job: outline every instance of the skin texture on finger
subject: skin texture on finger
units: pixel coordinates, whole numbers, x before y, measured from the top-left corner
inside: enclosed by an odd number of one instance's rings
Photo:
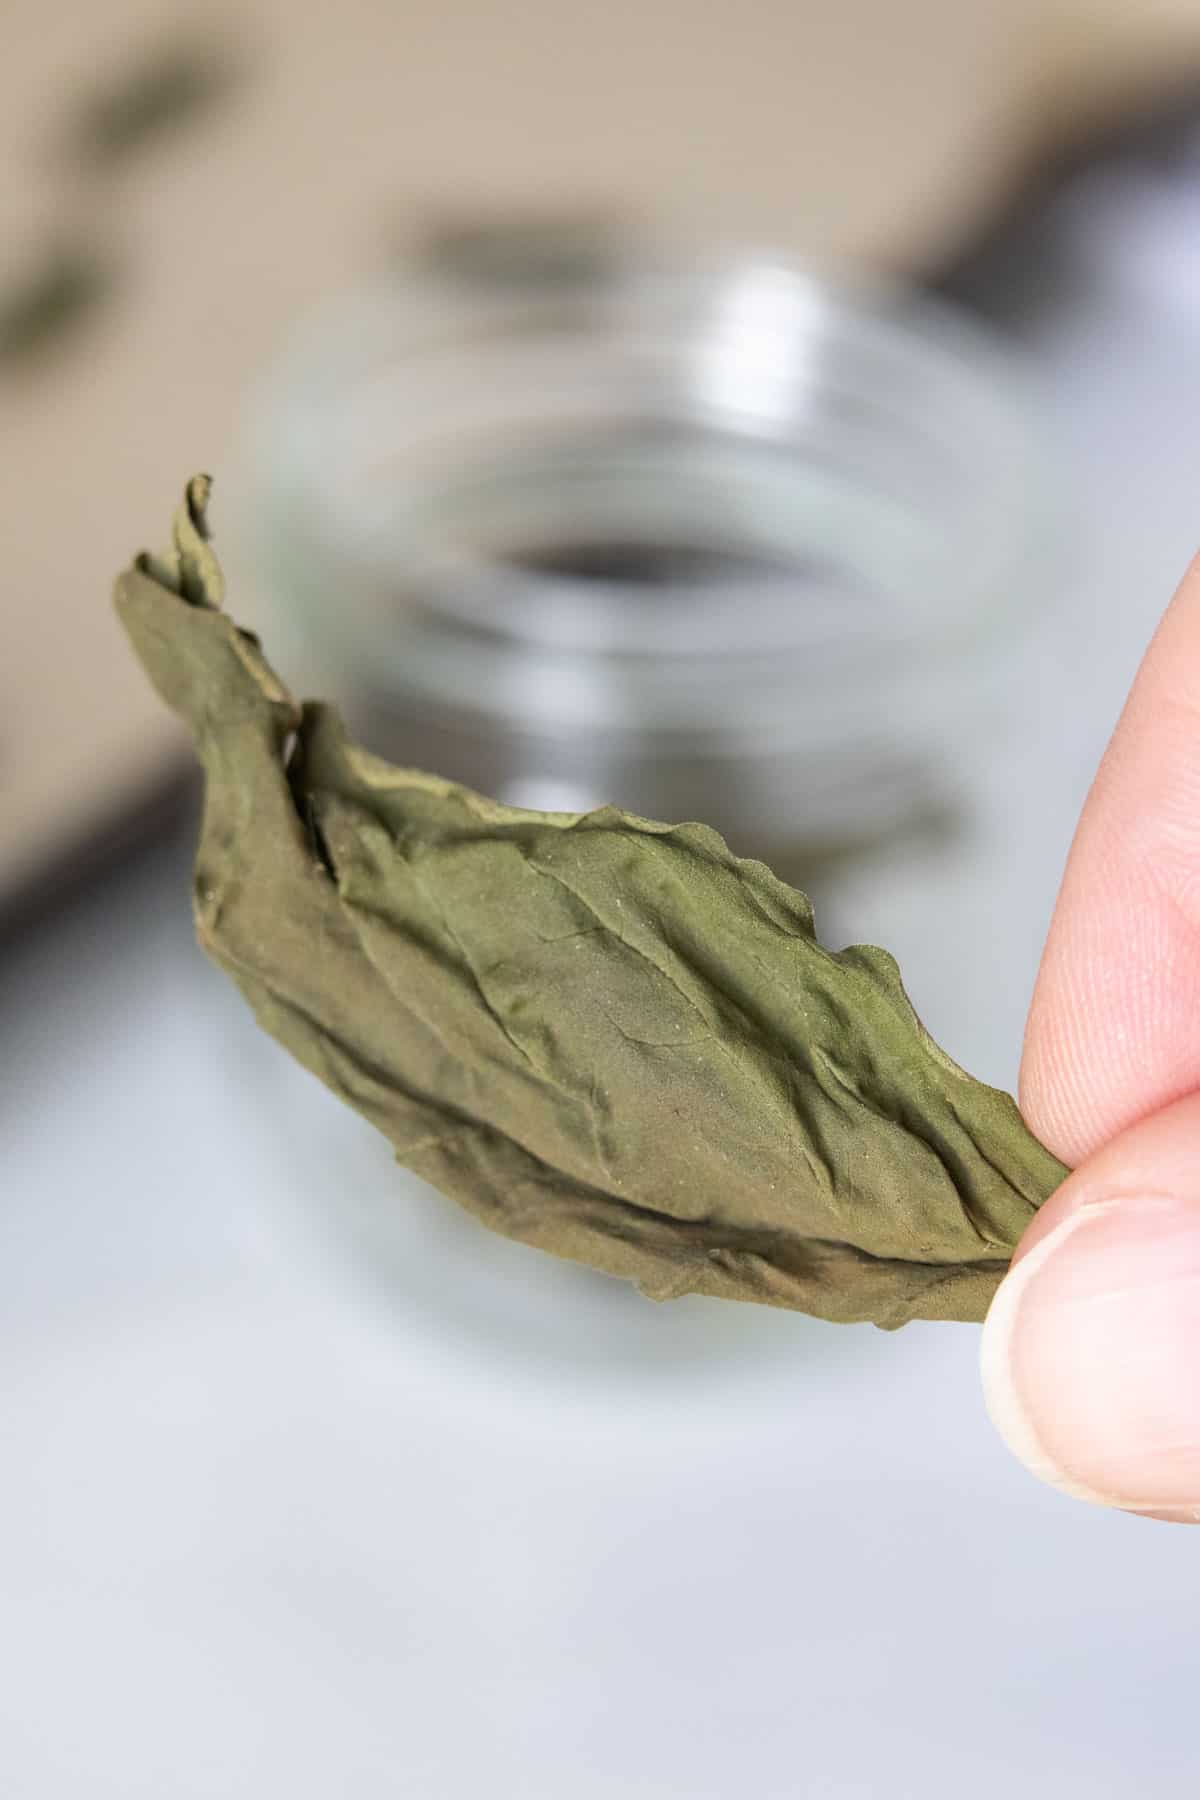
[[[1108,1144],[1068,1178],[1031,1226],[989,1313],[983,1334],[982,1370],[989,1413],[1011,1448],[1039,1478],[1075,1497],[1163,1519],[1200,1522],[1200,1095],[1193,1095],[1146,1119]]]
[[[1027,1231],[984,1325],[981,1366],[989,1412],[1012,1449],[1041,1479],[1079,1498],[1161,1519],[1200,1521],[1200,565],[1196,559],[1154,635],[1085,807],[1068,861],[1031,1006],[1020,1081],[1021,1108],[1034,1131],[1075,1170]]]
[[[1067,1163],[1076,1164],[1133,1122],[1200,1088],[1200,563],[1194,560],[1151,642],[1083,812],[1067,865],[1034,994],[1026,1034],[1020,1085],[1021,1109],[1034,1132]]]

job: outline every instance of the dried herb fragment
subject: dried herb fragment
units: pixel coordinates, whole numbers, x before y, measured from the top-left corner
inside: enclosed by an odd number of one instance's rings
[[[239,69],[227,45],[215,39],[191,38],[159,44],[115,79],[81,97],[61,141],[66,158],[90,174],[124,161],[147,145],[195,119],[228,95]]]
[[[580,816],[513,810],[432,775],[392,767],[351,742],[328,707],[293,702],[251,637],[221,613],[223,582],[206,531],[207,478],[192,481],[166,557],[143,557],[116,582],[117,609],[158,692],[190,724],[207,777],[206,808],[196,865],[195,910],[201,944],[241,987],[265,1029],[391,1140],[399,1160],[501,1233],[631,1280],[655,1299],[693,1292],[802,1309],[828,1319],[897,1326],[913,1318],[980,1319],[1026,1224],[1067,1171],[1025,1128],[1012,1098],[967,1076],[924,1032],[888,952],[860,945],[832,955],[816,942],[809,902],[758,862],[741,860],[704,824],[662,825],[607,808]]]
[[[114,265],[80,243],[51,245],[40,263],[6,290],[0,291],[0,368],[34,357],[70,333],[108,299],[115,285]]]

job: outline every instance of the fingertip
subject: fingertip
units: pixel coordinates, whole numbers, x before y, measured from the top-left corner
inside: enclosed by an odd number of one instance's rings
[[[1014,1454],[1041,1480],[1076,1498],[1157,1518],[1200,1523],[1200,1179],[1193,1172],[1193,1148],[1200,1140],[1200,1104],[1189,1100],[1129,1132],[1073,1175],[1035,1221],[991,1307],[983,1332],[981,1368],[988,1413]]]
[[[1036,1134],[1070,1165],[1080,1161],[1135,1121],[1200,1088],[1200,905],[1195,874],[1200,854],[1200,557],[1196,556],[1154,634],[1089,792],[1066,863],[1029,1012],[1020,1081],[1021,1107]]]

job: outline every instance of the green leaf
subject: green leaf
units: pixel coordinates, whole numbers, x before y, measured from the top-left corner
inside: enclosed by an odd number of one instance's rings
[[[1024,1228],[1067,1171],[1025,1128],[1012,1097],[970,1078],[931,1040],[911,1007],[892,956],[871,946],[830,953],[817,942],[809,901],[701,824],[664,825],[608,808],[581,815],[514,810],[433,775],[393,767],[350,742],[332,710],[293,702],[251,638],[221,613],[221,575],[207,540],[207,479],[191,482],[168,557],[143,557],[116,582],[117,609],[159,694],[188,721],[207,775],[206,807],[194,882],[199,940],[242,989],[268,1032],[391,1140],[400,1161],[501,1233],[631,1280],[655,1299],[693,1292],[802,1309],[828,1319],[897,1326],[913,1318],[980,1319]]]

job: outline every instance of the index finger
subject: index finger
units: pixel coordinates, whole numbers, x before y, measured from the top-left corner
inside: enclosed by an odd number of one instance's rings
[[[1083,811],[1067,864],[1037,981],[1026,1033],[1020,1085],[1021,1107],[1033,1131],[1063,1160],[1074,1165],[1134,1121],[1200,1087],[1200,561],[1194,559],[1149,646]]]

